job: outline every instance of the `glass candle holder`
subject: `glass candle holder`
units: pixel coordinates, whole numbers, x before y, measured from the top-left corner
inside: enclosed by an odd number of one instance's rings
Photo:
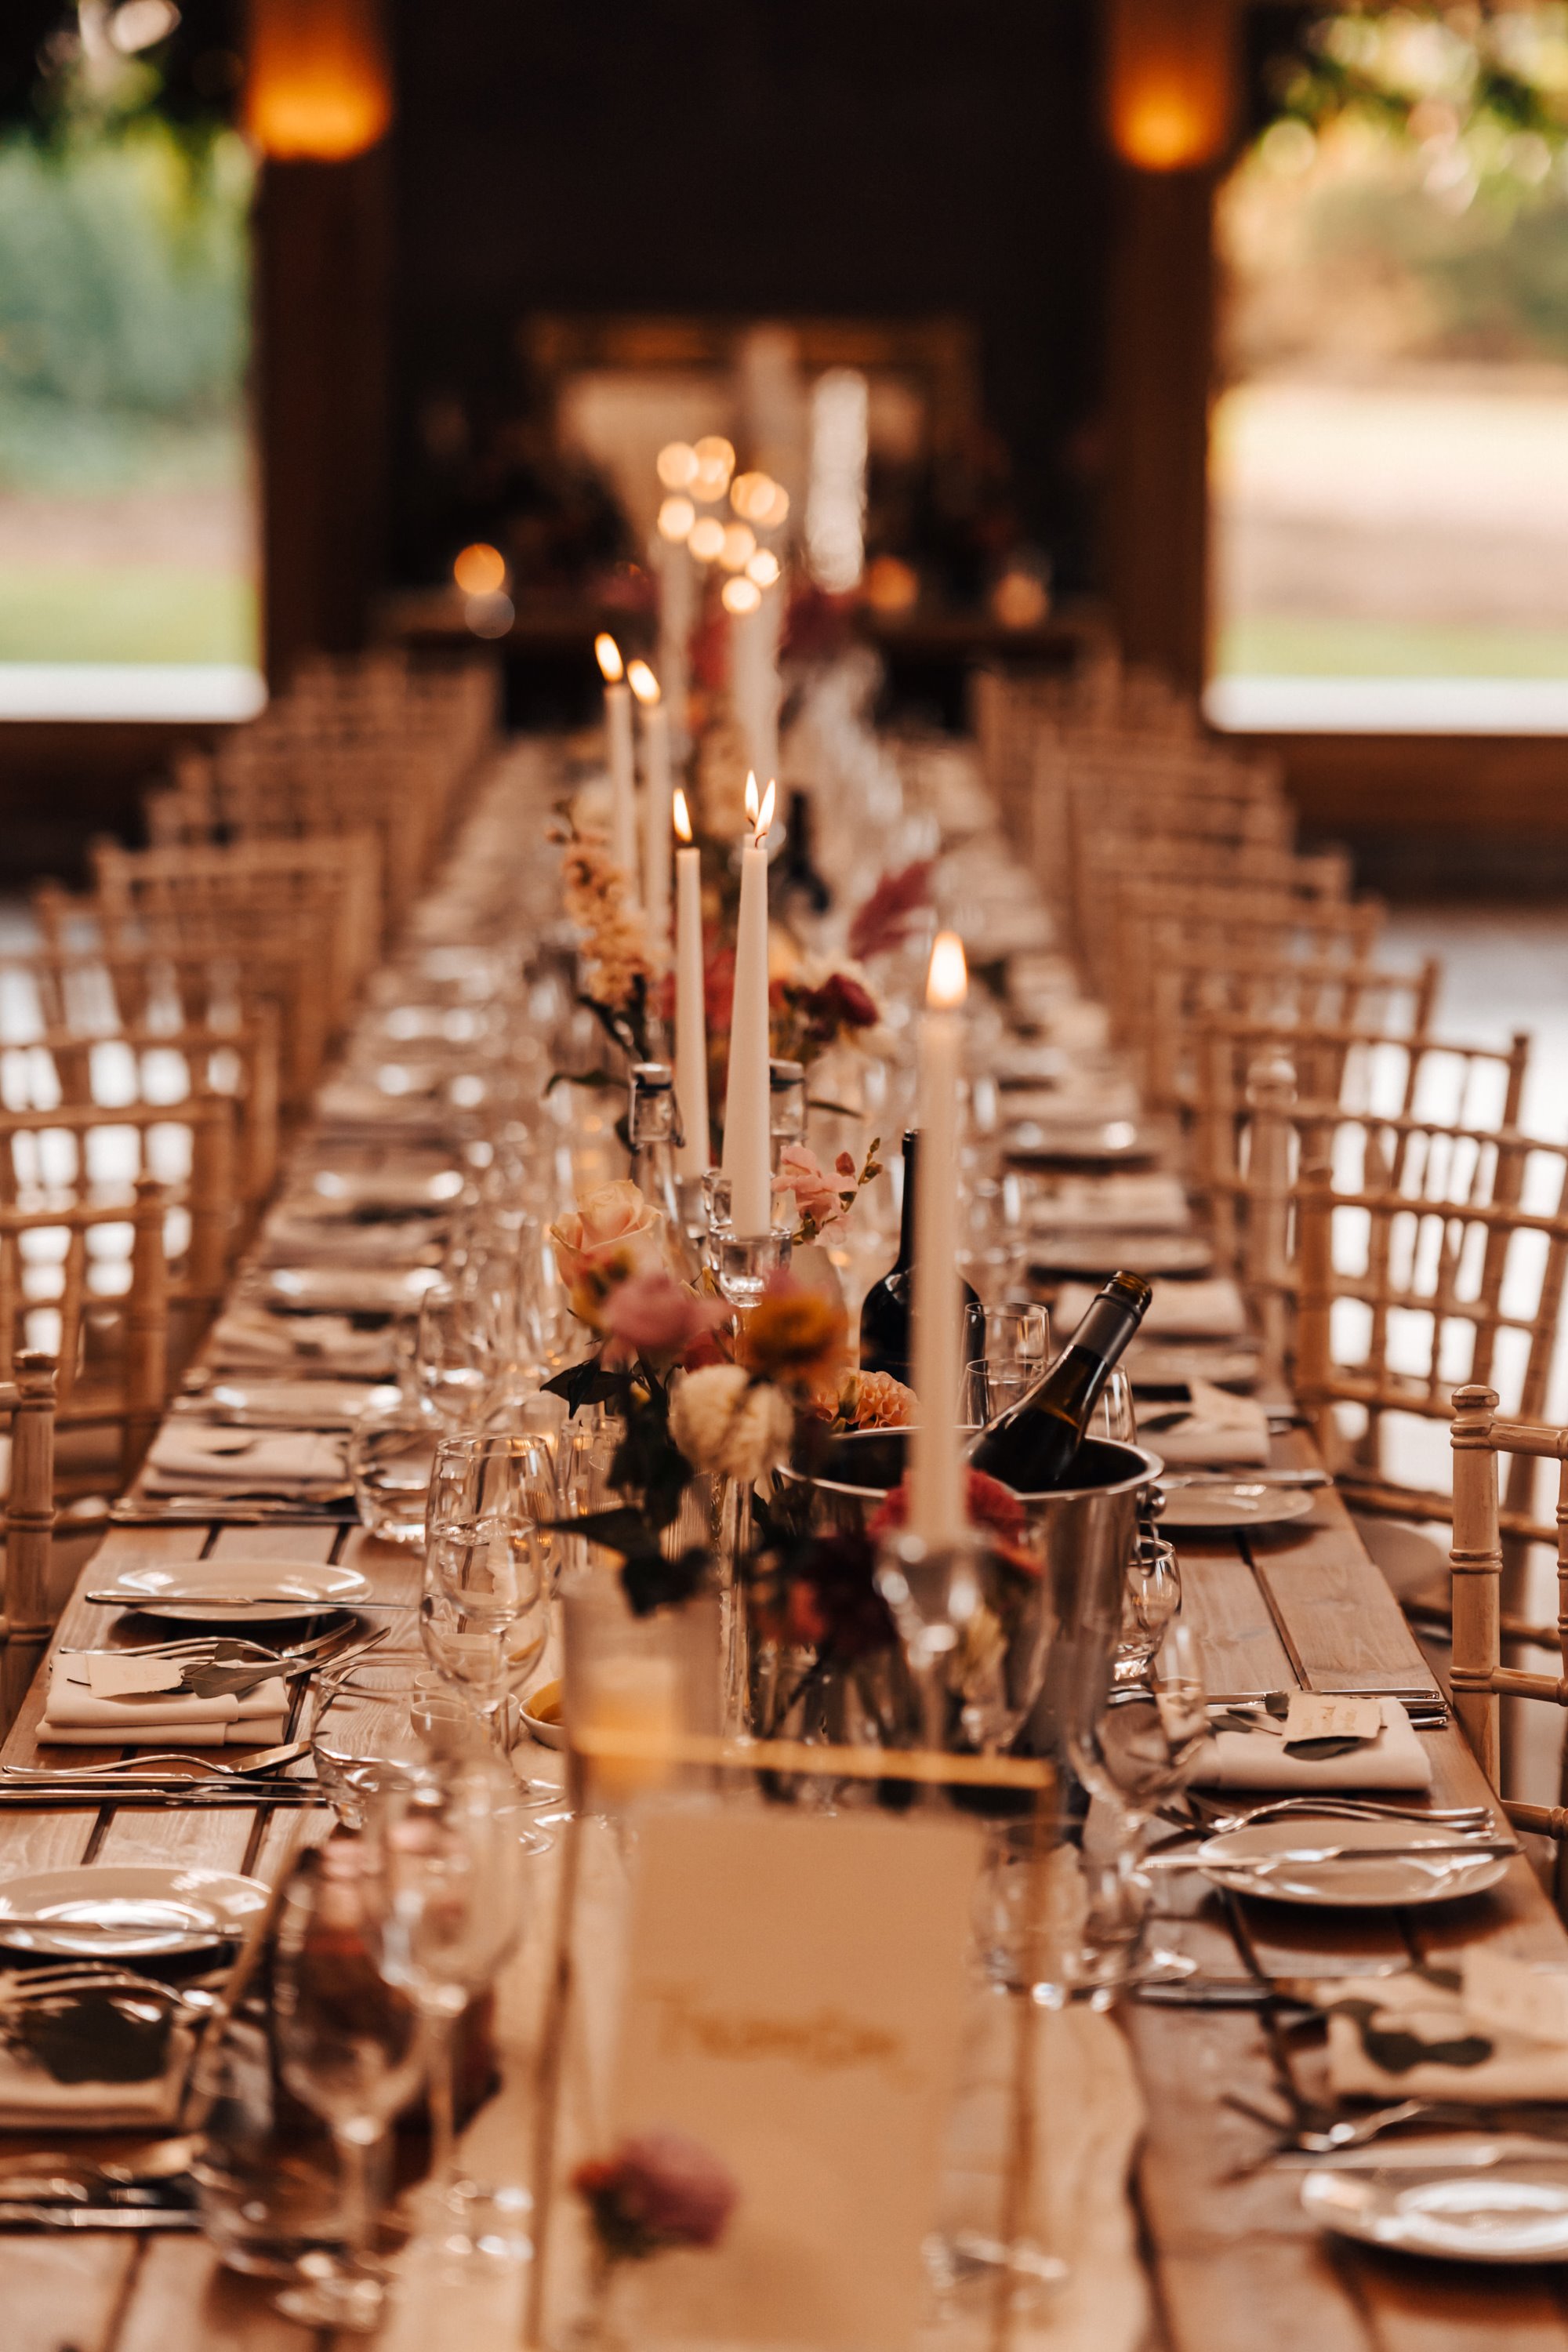
[[[756,1305],[773,1275],[788,1266],[792,1252],[791,1228],[776,1223],[768,1234],[749,1237],[736,1234],[731,1218],[731,1181],[720,1172],[710,1171],[704,1181],[708,1217],[706,1258],[722,1297],[741,1313]]]

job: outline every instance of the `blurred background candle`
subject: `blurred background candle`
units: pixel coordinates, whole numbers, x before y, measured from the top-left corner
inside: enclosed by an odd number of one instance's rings
[[[676,893],[675,1087],[683,1139],[677,1150],[676,1173],[682,1180],[700,1178],[710,1165],[710,1146],[704,961],[700,851],[695,845],[684,792],[678,787],[673,793],[674,827],[681,845],[676,852]]]
[[[636,900],[638,887],[636,841],[635,777],[631,692],[625,680],[624,667],[617,644],[607,633],[600,633],[595,639],[595,655],[605,681],[604,699],[612,799],[610,839],[611,856],[626,876],[628,896]]]
[[[756,778],[748,776],[746,807],[756,830],[742,851],[742,880],[735,955],[735,971],[721,1169],[731,1183],[731,1223],[736,1238],[751,1242],[772,1232],[771,1122],[768,939],[768,856],[766,841],[774,809],[777,786],[771,781],[759,806]]]
[[[956,1255],[959,1105],[967,975],[962,941],[953,932],[942,932],[933,944],[919,1038],[920,1180],[917,1192],[913,1306],[912,1370],[920,1411],[911,1444],[911,1529],[931,1546],[954,1542],[965,1528],[963,1473],[956,1420],[961,1375],[962,1310]]]
[[[644,790],[643,904],[647,919],[649,941],[657,954],[668,949],[669,934],[672,845],[670,751],[668,724],[658,681],[647,663],[636,659],[628,666],[627,679],[639,708],[643,755]]]

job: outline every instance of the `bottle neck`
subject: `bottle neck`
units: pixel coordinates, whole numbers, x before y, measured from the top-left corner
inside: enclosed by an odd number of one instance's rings
[[[900,1216],[900,1231],[897,1270],[909,1272],[914,1265],[917,1230],[918,1142],[912,1137],[906,1139],[903,1153],[903,1191]]]

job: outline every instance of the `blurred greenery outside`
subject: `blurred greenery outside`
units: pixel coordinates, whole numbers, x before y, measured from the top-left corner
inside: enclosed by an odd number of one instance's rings
[[[1221,196],[1218,239],[1225,278],[1219,407],[1212,462],[1216,553],[1215,669],[1226,675],[1568,677],[1568,5],[1544,4],[1491,13],[1469,5],[1407,6],[1327,15],[1275,78],[1279,115],[1244,157]],[[1500,500],[1489,518],[1486,486],[1503,479],[1521,397],[1561,402],[1561,453],[1548,452],[1534,502]],[[1413,447],[1387,484],[1374,478],[1394,400],[1407,399]],[[1345,455],[1345,421],[1359,401],[1366,419],[1366,457],[1354,470],[1365,499],[1331,474]],[[1333,393],[1315,435],[1302,392],[1314,385]],[[1503,578],[1497,551],[1514,534],[1516,581]]]
[[[0,661],[255,662],[258,631],[244,387],[247,353],[247,213],[252,167],[242,140],[229,132],[198,142],[183,140],[153,113],[122,126],[81,130],[49,143],[18,131],[0,140]]]

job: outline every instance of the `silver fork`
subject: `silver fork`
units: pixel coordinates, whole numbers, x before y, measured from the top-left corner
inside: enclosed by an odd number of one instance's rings
[[[11,1765],[0,1766],[0,1781],[22,1785],[104,1781],[110,1784],[141,1773],[143,1777],[168,1777],[145,1773],[148,1765],[177,1765],[208,1773],[226,1780],[241,1780],[274,1772],[310,1754],[310,1742],[298,1740],[259,1751],[243,1763],[223,1764],[195,1751],[148,1751],[93,1766],[37,1768]]]
[[[1455,1828],[1496,1826],[1492,1808],[1480,1803],[1446,1808],[1406,1806],[1378,1801],[1325,1795],[1303,1795],[1283,1798],[1230,1813],[1215,1809],[1207,1819],[1194,1825],[1194,1833],[1218,1834],[1268,1819],[1298,1814],[1432,1823]]]

